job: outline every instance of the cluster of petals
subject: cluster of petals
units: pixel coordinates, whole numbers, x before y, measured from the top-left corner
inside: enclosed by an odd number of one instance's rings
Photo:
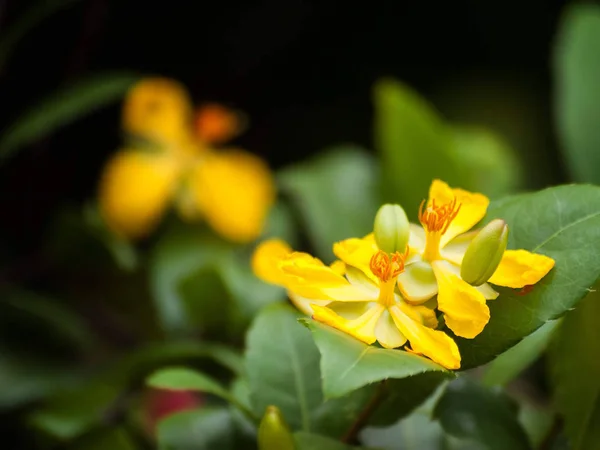
[[[498,293],[490,284],[518,289],[535,284],[553,268],[554,262],[551,258],[524,250],[505,250],[498,267],[486,284],[471,286],[460,277],[460,267],[467,248],[478,232],[470,230],[485,217],[489,201],[484,195],[451,188],[444,182],[435,179],[431,186],[427,203],[422,205],[419,217],[421,225],[411,224],[407,253],[388,254],[379,249],[372,234],[359,238],[352,238],[333,244],[333,251],[338,259],[329,266],[308,254],[294,251],[285,243],[279,240],[265,241],[258,246],[253,256],[253,268],[256,274],[265,281],[285,287],[293,303],[303,312],[368,344],[378,343],[385,348],[400,348],[423,355],[449,369],[459,369],[461,358],[457,344],[441,325],[441,320],[454,335],[470,339],[480,334],[490,319],[490,310],[485,302],[497,299]]]

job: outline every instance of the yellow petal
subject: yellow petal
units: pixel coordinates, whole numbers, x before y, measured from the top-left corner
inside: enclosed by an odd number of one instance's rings
[[[426,236],[425,231],[422,226],[411,223],[410,225],[409,246],[411,250],[415,250],[421,253],[424,251],[426,244]]]
[[[285,284],[285,276],[278,264],[293,252],[289,245],[283,241],[278,239],[271,239],[261,242],[256,248],[252,256],[251,263],[252,269],[256,276],[269,283],[283,285]]]
[[[375,334],[378,342],[385,348],[396,348],[405,344],[407,340],[405,336],[401,333],[395,324],[388,310],[385,310],[380,317],[375,327]]]
[[[325,306],[330,304],[332,300],[323,300],[313,299],[301,296],[291,291],[288,291],[288,295],[293,305],[299,310],[303,313],[308,316],[312,316],[314,312],[312,305],[315,304],[319,306]]]
[[[260,158],[239,149],[219,152],[207,152],[202,160],[196,167],[190,177],[191,194],[197,209],[205,219],[218,233],[235,242],[248,242],[257,238],[263,230],[267,215],[275,197],[275,189],[273,177],[265,163]]]
[[[553,259],[544,255],[532,253],[525,250],[506,250],[496,271],[489,280],[489,282],[498,285],[513,288],[521,288],[527,285],[534,285],[539,281],[553,268],[555,263]]]
[[[474,286],[474,288],[480,292],[484,296],[486,300],[492,300],[496,299],[500,294],[492,288],[491,285],[486,282],[479,286]],[[459,266],[455,264],[446,264],[445,267],[447,269],[456,276],[460,277],[460,270],[461,270]]]
[[[413,351],[426,356],[441,365],[449,369],[459,369],[461,357],[457,346],[453,339],[441,331],[431,329],[414,320],[402,311],[399,305],[394,305],[389,310],[396,325],[402,334],[409,340]]]
[[[331,326],[352,336],[368,344],[374,343],[376,339],[375,332],[375,327],[384,310],[383,306],[379,304],[373,304],[365,313],[356,319],[350,320],[344,318],[336,313],[331,309],[327,307],[316,305],[312,305],[314,313],[312,317],[316,320]]]
[[[445,259],[451,262],[460,266],[462,262],[465,253],[468,247],[479,231],[478,230],[461,234],[453,239],[440,250],[441,256]]]
[[[438,309],[444,313],[447,326],[458,336],[469,338],[473,338],[478,335],[489,321],[490,313],[483,294],[453,273],[449,262],[443,261],[434,261],[432,265],[438,282]]]
[[[294,252],[280,262],[279,267],[285,277],[285,285],[290,291],[307,298],[335,300],[340,301],[361,302],[378,298],[378,290],[371,294],[354,286],[343,276],[330,267],[323,264],[320,260],[305,253]]]
[[[430,202],[435,200],[436,204],[440,205],[451,202],[455,197],[460,205],[460,210],[458,214],[451,223],[447,230],[442,237],[440,243],[442,248],[455,237],[469,230],[481,220],[485,215],[490,200],[482,194],[469,192],[461,189],[452,189],[445,182],[438,180],[434,180],[430,188],[429,197]]]
[[[192,140],[191,131],[193,113],[191,101],[185,88],[178,82],[165,78],[148,78],[139,82],[132,87],[126,96],[123,108],[122,125],[125,132],[133,135],[137,135],[175,150],[183,143],[188,143]]]
[[[145,236],[155,228],[161,218],[176,190],[180,169],[175,160],[169,154],[157,154],[127,149],[117,152],[106,166],[100,182],[99,191],[99,204],[102,217],[109,227],[118,234],[133,239]]]
[[[351,238],[338,242],[333,245],[333,251],[336,256],[345,263],[360,270],[371,280],[377,285],[379,282],[378,278],[373,274],[370,268],[370,261],[372,257],[378,250],[372,233],[363,238]]]
[[[417,261],[407,266],[403,272],[397,278],[400,291],[405,299],[409,302],[415,304],[425,302],[437,294],[438,290],[437,281],[430,264],[424,261]]]

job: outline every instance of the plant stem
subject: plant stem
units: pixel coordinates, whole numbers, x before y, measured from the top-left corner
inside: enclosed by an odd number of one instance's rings
[[[373,395],[369,401],[345,434],[342,439],[342,442],[349,444],[356,443],[358,433],[367,423],[371,416],[376,410],[384,398],[384,394],[386,390],[386,380],[382,380],[378,385]]]

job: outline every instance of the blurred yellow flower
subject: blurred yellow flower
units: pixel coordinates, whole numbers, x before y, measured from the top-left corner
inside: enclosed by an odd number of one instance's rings
[[[460,268],[465,252],[479,231],[468,231],[485,216],[489,201],[484,195],[450,187],[442,181],[434,180],[430,188],[429,201],[421,205],[419,216],[421,226],[411,224],[409,243],[411,253],[406,262],[406,270],[397,277],[400,291],[409,303],[417,305],[427,301],[437,295],[437,308],[444,313],[446,325],[458,336],[472,338],[478,335],[489,321],[491,315],[485,301],[497,298],[498,294],[487,282],[477,287],[470,285],[460,277]],[[554,260],[546,256],[522,250],[506,250],[497,269],[488,281],[496,285],[518,288],[535,284],[554,267]]]
[[[261,243],[254,253],[252,262],[255,273],[265,281],[283,286],[287,289],[291,299],[297,307],[317,320],[339,329],[368,344],[378,341],[384,348],[398,348],[410,342],[410,350],[426,356],[449,369],[460,368],[460,355],[456,343],[445,333],[435,329],[438,324],[434,309],[426,305],[410,305],[395,290],[397,276],[404,268],[406,255],[398,253],[388,254],[378,249],[371,234],[363,239],[350,239],[334,244],[334,252],[340,260],[329,267],[307,253],[293,252],[283,241],[271,240]]]
[[[174,204],[184,219],[194,220],[203,219],[218,233],[235,242],[246,242],[256,239],[262,231],[268,211],[274,200],[275,194],[274,180],[266,164],[258,157],[239,149],[215,150],[210,146],[233,138],[240,130],[243,121],[240,115],[221,106],[211,104],[199,110],[195,122],[193,106],[184,87],[171,79],[150,78],[137,83],[128,94],[123,107],[122,127],[131,143],[116,153],[106,166],[99,186],[99,206],[104,220],[115,233],[133,239],[146,236],[157,226],[168,207]]]

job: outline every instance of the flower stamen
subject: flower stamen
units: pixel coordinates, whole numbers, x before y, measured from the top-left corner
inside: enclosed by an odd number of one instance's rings
[[[397,252],[390,255],[385,252],[380,250],[371,257],[370,262],[370,268],[373,274],[379,278],[382,282],[386,282],[402,273],[404,269],[404,264],[409,251],[408,246],[404,254]]]
[[[440,236],[446,232],[450,224],[458,214],[462,205],[454,198],[451,202],[440,205],[436,205],[435,200],[432,200],[429,206],[425,207],[425,200],[422,201],[419,208],[419,220],[427,232],[440,232]]]

